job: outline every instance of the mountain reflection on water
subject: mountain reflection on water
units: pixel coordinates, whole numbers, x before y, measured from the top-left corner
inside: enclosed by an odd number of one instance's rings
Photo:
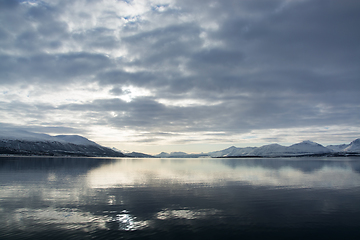
[[[359,238],[360,232],[360,158],[235,159],[130,159],[56,158],[2,157],[0,161],[0,239],[102,239],[225,239],[254,238],[264,239],[275,238],[315,239]]]

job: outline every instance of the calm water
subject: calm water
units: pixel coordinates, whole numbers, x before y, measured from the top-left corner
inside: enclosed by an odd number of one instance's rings
[[[48,158],[15,158],[5,157],[0,159],[0,239],[206,239],[360,239],[360,158],[309,158],[287,159],[114,159]]]

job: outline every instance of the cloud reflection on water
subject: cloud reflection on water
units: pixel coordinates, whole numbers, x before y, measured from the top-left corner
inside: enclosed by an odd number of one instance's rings
[[[53,235],[55,231],[61,231],[64,240],[76,233],[79,239],[90,236],[100,236],[114,232],[117,238],[126,234],[165,234],[163,239],[172,238],[168,234],[175,230],[182,231],[202,231],[206,232],[214,230],[221,232],[223,227],[234,230],[241,228],[248,230],[252,227],[257,231],[257,225],[276,227],[303,226],[311,221],[332,226],[343,224],[354,227],[360,220],[360,209],[358,204],[360,181],[360,162],[350,158],[326,159],[176,159],[114,159],[98,162],[95,158],[88,161],[30,158],[23,161],[2,161],[0,167],[0,239],[6,235],[17,236],[19,229],[23,234],[47,232]],[[333,216],[331,221],[323,223],[324,219],[328,221],[328,216]]]
[[[92,188],[137,187],[146,185],[155,186],[174,184],[197,184],[219,186],[227,184],[230,182],[236,182],[248,185],[277,187],[298,188],[350,188],[360,186],[360,176],[356,171],[357,163],[342,161],[344,162],[320,161],[301,161],[272,159],[258,160],[227,159],[223,160],[203,159],[168,160],[158,159],[145,159],[141,160],[124,159],[91,170],[86,176],[88,184]]]

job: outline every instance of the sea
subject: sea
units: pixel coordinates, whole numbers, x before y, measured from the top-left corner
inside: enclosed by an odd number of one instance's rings
[[[63,239],[208,239],[360,239],[360,157],[255,158],[191,158],[187,159],[149,158],[90,158],[0,157],[0,240],[19,239]]]

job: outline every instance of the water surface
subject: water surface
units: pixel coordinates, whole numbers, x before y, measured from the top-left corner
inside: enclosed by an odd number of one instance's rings
[[[360,235],[360,158],[301,158],[279,159],[133,159],[59,158],[2,157],[0,161],[0,239],[72,239],[241,239],[358,239]]]

